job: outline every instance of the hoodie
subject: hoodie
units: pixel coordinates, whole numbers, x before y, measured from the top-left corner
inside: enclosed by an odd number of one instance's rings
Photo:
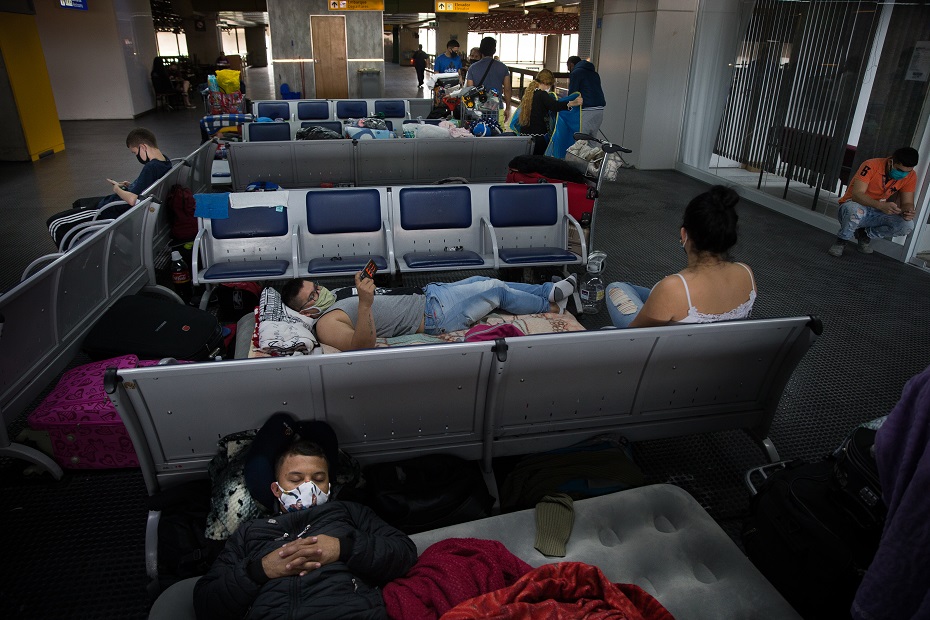
[[[569,85],[568,89],[569,93],[580,92],[584,101],[583,108],[590,108],[603,107],[606,103],[601,84],[600,76],[596,71],[593,64],[588,61],[580,60],[574,67],[569,76]]]

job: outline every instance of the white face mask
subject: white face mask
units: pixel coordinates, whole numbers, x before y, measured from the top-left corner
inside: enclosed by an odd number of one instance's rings
[[[313,481],[307,481],[290,491],[284,490],[279,483],[276,483],[282,494],[278,499],[282,507],[285,512],[293,512],[324,504],[328,501],[330,493],[324,493]]]

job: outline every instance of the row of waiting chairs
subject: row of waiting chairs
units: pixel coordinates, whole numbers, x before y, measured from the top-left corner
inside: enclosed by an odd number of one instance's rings
[[[559,184],[475,184],[390,187],[312,189],[256,193],[231,194],[228,219],[202,219],[194,248],[193,273],[195,284],[350,275],[358,271],[371,259],[386,273],[513,267],[585,265],[588,252],[583,244],[579,255],[567,250],[567,234],[572,226],[583,240],[579,223],[568,214],[566,190]]]
[[[295,140],[299,129],[317,126],[333,131],[341,136],[344,136],[344,123],[340,120],[321,120],[317,121],[298,120],[294,121],[262,122],[248,122],[243,125],[243,141],[248,142],[274,142]],[[424,123],[437,125],[445,119],[409,119],[403,120],[399,123],[385,118],[386,129],[395,133],[397,137],[403,137],[403,131],[408,125]]]
[[[323,100],[254,101],[252,111],[254,116],[291,121],[312,121],[341,120],[374,116],[382,116],[387,119],[402,121],[411,118],[409,102],[404,99],[369,99],[347,100]]]

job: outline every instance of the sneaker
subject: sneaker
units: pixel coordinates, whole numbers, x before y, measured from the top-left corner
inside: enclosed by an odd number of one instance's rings
[[[838,240],[829,248],[828,253],[835,257],[841,257],[844,251],[845,246],[845,242]]]
[[[858,251],[865,254],[870,254],[874,252],[870,245],[870,240],[865,230],[860,228],[855,231],[854,235],[858,243],[857,247]]]

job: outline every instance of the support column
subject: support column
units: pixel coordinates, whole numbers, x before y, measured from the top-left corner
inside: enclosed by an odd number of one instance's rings
[[[633,154],[624,157],[642,169],[673,169],[677,161],[685,106],[698,4],[698,0],[616,0],[606,3],[603,17],[598,70],[607,102],[602,130],[612,141],[633,149]]]
[[[244,28],[245,33],[246,45],[248,57],[248,62],[250,67],[265,67],[268,63],[268,56],[267,52],[264,26]]]
[[[186,16],[181,15],[189,56],[192,63],[200,65],[212,65],[222,49],[221,42],[221,35],[216,14],[195,18],[192,13]],[[194,23],[198,20],[202,20],[206,26],[204,31],[197,31]]]
[[[460,54],[467,58],[468,52],[467,43],[469,14],[461,13],[454,13],[450,14],[436,15],[436,48],[435,53],[438,55],[446,51],[446,45],[449,40],[454,39],[460,43]]]
[[[547,35],[545,41],[545,46],[544,67],[555,73],[562,71],[567,71],[567,67],[561,67],[559,63],[561,52],[560,43],[561,35]]]

